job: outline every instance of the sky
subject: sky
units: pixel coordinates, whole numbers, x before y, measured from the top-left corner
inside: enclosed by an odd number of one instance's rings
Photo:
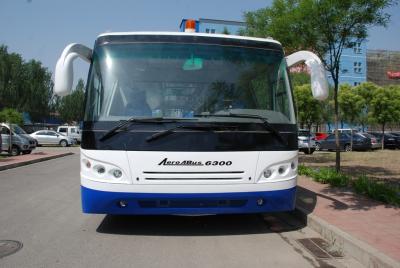
[[[64,47],[70,43],[79,43],[92,47],[97,36],[101,33],[113,31],[178,31],[181,18],[203,18],[233,20],[242,21],[244,11],[253,11],[271,4],[271,0],[203,0],[199,1],[177,0],[96,0],[0,0],[0,43],[7,46],[9,51],[21,54],[25,60],[34,59],[38,60],[53,73],[56,62]],[[400,50],[400,4],[387,11],[392,15],[391,23],[385,28],[370,28],[369,35],[368,49]],[[76,76],[86,79],[89,65],[77,59],[74,67]]]

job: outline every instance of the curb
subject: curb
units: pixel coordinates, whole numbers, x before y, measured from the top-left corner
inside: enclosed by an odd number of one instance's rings
[[[36,163],[54,159],[63,157],[65,156],[72,155],[75,153],[69,152],[67,153],[65,153],[54,155],[41,158],[35,159],[30,160],[17,163],[0,166],[0,171],[6,170],[19,167]]]
[[[325,239],[344,253],[354,258],[366,267],[373,267],[396,268],[400,268],[400,263],[360,240],[341,230],[337,227],[332,225],[316,216],[312,214],[308,214],[305,210],[300,207],[296,207],[294,213],[299,218],[309,227],[321,235]]]

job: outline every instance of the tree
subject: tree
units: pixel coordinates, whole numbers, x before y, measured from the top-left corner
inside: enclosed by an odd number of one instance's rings
[[[388,123],[397,122],[400,120],[400,88],[395,86],[389,86],[387,87],[380,87],[375,90],[372,97],[370,115],[375,122],[381,125],[382,135],[382,149],[384,149],[384,137],[385,127]]]
[[[312,125],[319,122],[321,117],[321,112],[322,108],[320,102],[313,98],[311,91],[311,84],[306,84],[301,86],[296,86],[294,90],[294,96],[297,109],[297,116],[301,126],[306,125],[307,129],[311,129]]]
[[[58,110],[61,118],[68,123],[77,122],[81,121],[83,119],[84,109],[84,100],[85,96],[84,89],[85,88],[83,79],[79,79],[78,83],[74,91],[69,95],[61,98]]]
[[[345,0],[341,1],[327,0],[274,0],[271,7],[264,8],[253,12],[244,13],[247,25],[247,34],[255,36],[266,37],[271,36],[281,42],[288,52],[306,49],[314,51],[321,59],[326,69],[332,77],[334,89],[334,98],[335,124],[338,130],[339,115],[338,96],[340,60],[343,49],[354,45],[354,40],[361,41],[367,37],[367,29],[372,26],[386,26],[390,19],[390,15],[384,12],[385,9],[395,4],[395,0],[373,0],[369,1],[361,0]],[[336,171],[340,170],[340,148],[338,131],[336,131]]]
[[[290,73],[291,81],[294,87],[299,86],[305,85],[306,84],[310,84],[311,82],[310,76],[308,73],[304,72],[292,72]]]
[[[222,30],[222,34],[229,35],[230,35],[230,33],[227,27],[224,27],[223,32]]]
[[[379,88],[376,84],[370,82],[366,82],[354,87],[353,91],[358,95],[363,98],[363,104],[362,111],[358,118],[357,123],[358,123],[362,126],[362,130],[364,131],[367,124],[369,123],[373,123],[373,119],[371,122],[371,119],[369,115],[370,108],[370,104],[375,91]]]
[[[5,107],[12,108],[20,112],[28,112],[33,120],[39,120],[48,115],[49,111],[49,102],[51,99],[53,88],[51,77],[51,73],[38,61],[32,60],[25,62],[19,54],[13,53],[9,53],[6,46],[0,46],[0,108]]]
[[[365,99],[360,95],[358,93],[354,88],[347,84],[345,84],[340,86],[339,94],[338,98],[339,106],[341,113],[341,117],[349,123],[352,124],[358,123],[362,113],[365,106]]]
[[[4,108],[0,113],[0,122],[3,122],[16,124],[23,125],[23,118],[22,113],[20,113],[14,109],[8,108]]]

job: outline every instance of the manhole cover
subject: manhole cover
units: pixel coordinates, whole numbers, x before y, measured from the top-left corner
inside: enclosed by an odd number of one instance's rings
[[[311,253],[316,257],[321,259],[328,258],[342,258],[343,254],[340,252],[330,247],[329,243],[324,240],[320,238],[306,238],[304,239],[298,239],[297,241],[302,245]]]
[[[10,255],[20,250],[23,246],[23,244],[22,243],[18,241],[8,240],[0,240],[0,258]]]

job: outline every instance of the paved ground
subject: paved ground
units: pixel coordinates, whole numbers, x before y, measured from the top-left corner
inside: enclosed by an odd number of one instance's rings
[[[360,267],[360,264],[349,258],[330,259],[317,259],[298,243],[297,239],[319,237],[316,233],[304,226],[289,214],[247,215],[195,217],[143,217],[110,216],[81,214],[78,165],[79,165],[79,154],[0,172],[0,240],[10,239],[21,241],[24,245],[20,251],[14,254],[0,259],[0,267]],[[78,148],[69,149],[78,153]]]
[[[77,147],[65,148],[57,146],[58,147],[37,147],[39,148],[34,150],[29,154],[21,154],[17,156],[9,156],[6,152],[2,152],[0,156],[0,170],[4,170],[6,169],[13,168],[25,165],[39,162],[44,161],[55,158],[64,156],[69,153],[79,152]]]
[[[298,202],[297,206],[311,212],[316,216],[337,227],[354,237],[368,244],[379,251],[399,262],[400,267],[400,209],[367,198],[356,194],[345,188],[337,188],[324,184],[317,183],[305,177],[300,176],[298,182],[299,187],[298,192]]]

